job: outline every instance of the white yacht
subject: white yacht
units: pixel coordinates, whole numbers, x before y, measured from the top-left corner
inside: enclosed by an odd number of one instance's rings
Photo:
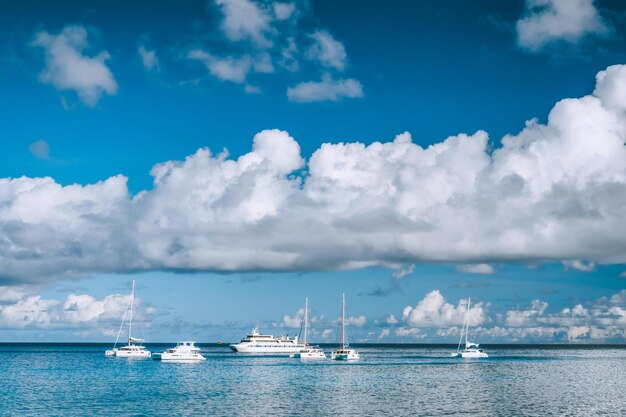
[[[132,337],[132,325],[135,290],[135,282],[133,279],[132,284],[131,299],[123,317],[114,346],[111,350],[106,350],[105,355],[112,357],[139,358],[148,358],[151,356],[151,352],[145,348],[142,344],[145,340],[138,338]],[[128,341],[127,345],[118,348],[117,345],[126,320],[126,315],[129,315],[128,326]]]
[[[299,352],[306,348],[304,344],[298,341],[298,337],[286,337],[276,338],[271,335],[264,335],[259,333],[257,328],[254,328],[246,337],[236,344],[231,344],[230,346],[233,351],[243,353],[254,353],[289,354]]]
[[[359,353],[354,349],[349,347],[349,346],[345,332],[345,292],[342,296],[342,303],[340,327],[339,349],[331,353],[331,359],[339,361],[351,361],[360,359]]]
[[[196,347],[194,341],[184,341],[182,342],[178,342],[176,347],[168,349],[164,352],[152,354],[152,359],[164,361],[182,361],[180,362],[200,361],[207,360],[200,353],[200,348]]]
[[[484,350],[479,348],[479,344],[468,341],[468,321],[470,306],[471,299],[468,297],[467,309],[457,349],[457,351],[451,353],[451,357],[472,358],[488,358],[488,354]],[[465,335],[465,349],[463,350],[460,349],[463,338]]]
[[[308,345],[307,342],[308,313],[308,298],[305,299],[305,304],[303,322],[303,343],[306,347],[304,349],[298,352],[294,353],[290,355],[291,358],[306,359],[326,359],[326,355],[322,350],[317,347]]]

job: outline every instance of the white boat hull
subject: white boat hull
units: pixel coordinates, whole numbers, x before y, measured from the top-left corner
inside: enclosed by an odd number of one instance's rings
[[[314,349],[316,350],[304,350],[300,352],[289,355],[291,356],[289,357],[299,359],[306,360],[325,359],[327,358],[324,352],[320,350]]]
[[[117,350],[113,356],[117,357],[130,358],[150,358],[151,356],[151,352],[146,350],[130,351]]]
[[[230,345],[231,349],[236,352],[241,353],[273,354],[288,354],[297,353],[305,349],[305,346],[301,345],[297,345],[269,346],[262,346],[246,344],[240,344],[236,344]]]
[[[468,359],[483,358],[487,358],[489,357],[487,353],[483,351],[462,351],[460,352],[453,352],[451,353],[451,357],[458,357]]]
[[[336,351],[338,352],[332,352],[331,357],[332,360],[341,361],[352,361],[359,360],[360,356],[356,351],[352,351],[342,352]]]
[[[171,362],[192,362],[203,361],[207,359],[199,354],[176,354],[160,353],[156,353],[152,355],[152,359],[157,360]]]

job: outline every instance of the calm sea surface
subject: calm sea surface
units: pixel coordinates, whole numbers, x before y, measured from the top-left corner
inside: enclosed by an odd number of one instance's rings
[[[330,415],[371,416],[377,415],[408,416],[470,415],[475,416],[626,416],[626,346],[609,347],[485,346],[492,358],[481,360],[461,360],[449,358],[450,346],[363,346],[359,348],[362,358],[358,363],[337,363],[329,361],[302,364],[299,360],[273,356],[247,356],[230,352],[227,346],[201,346],[207,361],[194,364],[163,363],[151,360],[132,360],[104,357],[104,351],[109,345],[83,344],[0,344],[0,416],[49,415],[101,416],[124,415],[147,416],[233,415],[252,416],[326,416]],[[147,345],[154,353],[170,345]]]

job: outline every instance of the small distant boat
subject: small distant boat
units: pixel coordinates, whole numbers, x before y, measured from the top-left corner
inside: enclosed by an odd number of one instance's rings
[[[351,361],[360,359],[360,355],[356,350],[349,347],[345,333],[345,292],[342,296],[342,306],[341,315],[340,330],[339,349],[331,353],[331,359],[339,361]]]
[[[207,359],[200,354],[200,348],[196,347],[194,341],[185,341],[177,343],[176,347],[168,349],[164,352],[152,354],[152,359],[164,361],[182,361],[186,362],[193,361],[202,361]]]
[[[326,355],[322,350],[317,347],[308,345],[307,342],[308,313],[308,298],[305,299],[305,304],[303,322],[303,343],[306,347],[304,349],[298,352],[294,353],[290,355],[291,358],[306,359],[326,359]]]
[[[145,340],[138,338],[132,337],[132,325],[135,291],[135,282],[133,279],[132,284],[131,298],[127,309],[122,320],[114,346],[112,350],[106,350],[105,355],[109,357],[141,358],[148,358],[151,356],[151,352],[145,348],[142,344]],[[129,327],[128,334],[128,344],[119,348],[117,346],[126,318],[127,314],[129,314],[129,318],[128,323]]]
[[[469,322],[468,324],[470,305],[471,300],[472,299],[468,298],[467,308],[463,326],[462,328],[458,346],[457,351],[451,353],[451,357],[472,358],[488,358],[488,354],[484,350],[479,348],[479,344],[472,342],[468,341],[468,330]],[[465,349],[463,350],[460,349],[463,338],[465,335]]]
[[[236,344],[231,344],[230,347],[234,352],[247,353],[278,354],[289,354],[299,352],[306,348],[304,344],[298,341],[298,337],[286,337],[276,338],[271,335],[264,335],[260,333],[256,327],[246,337]]]

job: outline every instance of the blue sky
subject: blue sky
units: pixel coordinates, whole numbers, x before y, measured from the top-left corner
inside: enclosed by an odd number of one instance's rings
[[[626,197],[625,119],[626,92],[624,5],[617,1],[550,0],[455,2],[368,2],[219,0],[164,4],[99,1],[61,7],[42,1],[5,3],[0,18],[0,72],[3,150],[0,154],[0,340],[110,340],[132,279],[137,279],[148,340],[169,340],[192,337],[200,341],[235,340],[255,324],[272,333],[291,333],[305,295],[311,299],[317,340],[333,341],[341,291],[347,292],[354,339],[362,341],[447,342],[455,339],[468,296],[476,303],[471,316],[478,337],[485,342],[624,342],[626,322],[624,201]]]

